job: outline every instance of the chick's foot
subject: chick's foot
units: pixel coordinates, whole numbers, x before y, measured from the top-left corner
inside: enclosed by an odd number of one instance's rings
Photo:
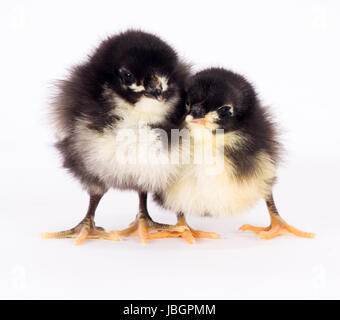
[[[207,232],[193,229],[189,227],[183,215],[178,216],[178,221],[176,225],[177,227],[181,227],[184,228],[180,231],[167,230],[161,231],[155,233],[149,234],[148,238],[151,239],[174,238],[180,237],[190,244],[194,244],[196,238],[201,238],[216,239],[220,238],[218,234],[213,232]]]
[[[123,237],[127,237],[137,235],[139,239],[140,243],[145,244],[148,239],[152,239],[151,236],[156,233],[162,230],[169,230],[173,232],[179,232],[185,229],[181,226],[172,226],[170,225],[157,223],[152,220],[147,213],[141,212],[137,215],[135,222],[131,223],[129,227],[125,229],[117,231],[110,231],[110,239],[114,241],[119,241]]]
[[[259,235],[260,239],[271,239],[284,234],[290,234],[294,235],[298,237],[309,238],[314,238],[315,234],[311,233],[304,232],[293,227],[288,224],[279,216],[274,216],[274,214],[271,218],[271,225],[267,227],[258,227],[246,224],[240,227],[240,230],[245,231],[252,231]]]
[[[108,233],[101,227],[96,227],[92,218],[86,218],[75,227],[71,229],[65,231],[50,233],[44,233],[40,236],[45,239],[52,239],[71,238],[75,238],[74,245],[79,245],[83,243],[87,239],[98,239],[109,240],[111,239]]]

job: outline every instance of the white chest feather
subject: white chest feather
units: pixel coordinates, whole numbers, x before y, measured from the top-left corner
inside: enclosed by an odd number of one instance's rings
[[[259,153],[257,159],[256,170],[253,175],[242,182],[235,178],[233,166],[224,158],[223,154],[220,156],[223,161],[223,167],[218,166],[216,171],[216,165],[220,162],[217,160],[214,165],[204,162],[197,164],[191,163],[181,167],[181,171],[179,177],[167,190],[164,195],[165,206],[171,210],[189,215],[196,215],[201,216],[208,215],[220,217],[236,214],[245,211],[255,204],[259,199],[263,199],[270,193],[271,189],[270,180],[275,177],[275,167],[269,157],[263,153]],[[225,137],[234,143],[239,139],[229,135]]]
[[[109,187],[128,188],[137,188],[146,191],[159,191],[164,189],[177,176],[179,169],[178,165],[172,165],[169,160],[167,141],[167,137],[160,130],[151,128],[148,124],[156,124],[161,122],[174,105],[174,101],[169,101],[166,103],[147,98],[143,99],[133,106],[115,97],[115,114],[123,119],[114,124],[112,128],[105,128],[103,133],[87,129],[87,123],[83,122],[78,124],[77,131],[77,141],[76,145],[77,151],[83,155],[84,163],[88,171],[97,176]]]

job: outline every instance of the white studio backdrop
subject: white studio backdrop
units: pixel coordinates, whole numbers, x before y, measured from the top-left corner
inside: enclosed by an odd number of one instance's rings
[[[1,149],[0,212],[0,298],[41,298],[168,299],[299,298],[340,298],[340,237],[339,233],[340,213],[338,205],[340,147],[339,60],[340,2],[334,1],[40,1],[0,1],[0,32],[1,36],[0,63],[0,145]],[[287,151],[275,191],[278,208],[284,218],[293,226],[318,234],[314,241],[287,236],[268,241],[258,239],[254,234],[237,232],[237,228],[245,223],[264,225],[269,221],[264,204],[260,203],[246,214],[228,219],[188,219],[194,227],[221,233],[221,241],[202,240],[192,247],[179,239],[157,240],[142,246],[133,237],[118,243],[106,241],[89,241],[80,247],[74,247],[71,240],[43,240],[38,237],[41,232],[61,230],[75,225],[84,215],[87,205],[87,196],[78,185],[61,167],[61,162],[53,147],[54,137],[47,123],[48,105],[53,94],[53,81],[65,77],[71,66],[84,60],[100,41],[110,34],[125,30],[130,27],[156,33],[176,48],[179,54],[197,70],[210,66],[222,66],[243,74],[254,84],[263,102],[270,107],[282,129],[282,139]],[[126,227],[137,213],[137,196],[132,192],[111,191],[104,198],[97,212],[97,224],[109,230]],[[156,220],[175,223],[175,215],[162,210],[150,201],[150,212]]]

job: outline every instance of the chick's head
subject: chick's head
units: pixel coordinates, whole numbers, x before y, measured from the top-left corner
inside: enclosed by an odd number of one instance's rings
[[[176,52],[165,42],[156,36],[145,32],[131,30],[120,34],[103,42],[97,53],[93,58],[93,62],[100,68],[99,74],[102,74],[105,84],[130,103],[136,103],[142,98],[146,97],[160,101],[166,101],[174,96],[182,85],[181,70]]]
[[[256,93],[250,84],[241,76],[225,69],[215,68],[211,68],[199,72],[190,79],[187,91],[187,101],[186,103],[188,114],[185,119],[190,129],[199,126],[204,126],[210,129],[222,129],[227,132],[239,129],[242,124],[251,113],[253,108],[256,103]]]

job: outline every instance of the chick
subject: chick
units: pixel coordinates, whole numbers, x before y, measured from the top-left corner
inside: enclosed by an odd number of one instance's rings
[[[84,219],[74,228],[60,232],[43,234],[43,238],[76,238],[75,244],[79,244],[88,238],[117,240],[122,236],[138,234],[141,242],[145,242],[149,231],[172,227],[153,222],[148,214],[147,205],[147,192],[160,192],[178,174],[179,166],[164,162],[150,162],[151,149],[157,144],[159,154],[166,158],[168,149],[157,129],[167,132],[171,129],[180,127],[185,115],[185,98],[184,83],[190,68],[178,59],[177,52],[157,36],[140,31],[129,30],[104,40],[85,63],[74,67],[68,79],[61,82],[56,100],[53,107],[52,114],[58,137],[57,147],[63,159],[63,164],[82,185],[89,195],[89,207]],[[109,234],[102,228],[96,226],[94,220],[95,212],[101,198],[111,188],[126,190],[137,190],[139,197],[139,210],[136,220],[127,229]]]
[[[248,230],[256,232],[261,238],[270,239],[282,234],[290,233],[297,236],[311,238],[313,234],[300,231],[288,225],[279,215],[273,199],[272,190],[276,180],[279,161],[282,148],[278,140],[276,127],[266,109],[262,107],[251,84],[244,77],[221,68],[210,68],[202,71],[193,76],[188,87],[187,103],[189,112],[186,117],[186,121],[193,144],[191,146],[192,150],[211,150],[212,157],[207,156],[196,159],[192,151],[189,163],[182,166],[180,177],[164,191],[155,195],[156,201],[166,208],[176,212],[178,216],[178,225],[185,226],[185,232],[172,232],[166,231],[154,233],[149,238],[182,237],[192,244],[196,238],[204,237],[215,238],[216,234],[193,230],[186,224],[185,216],[190,215],[202,216],[223,217],[237,214],[251,208],[260,198],[265,200],[269,211],[271,222],[269,227],[264,228],[247,225],[242,226],[240,230]]]

